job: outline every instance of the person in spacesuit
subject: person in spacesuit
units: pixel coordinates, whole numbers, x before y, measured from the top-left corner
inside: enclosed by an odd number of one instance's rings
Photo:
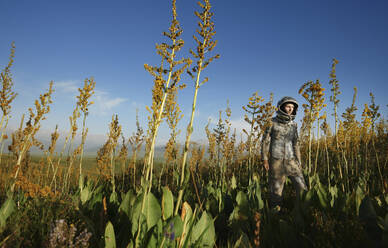
[[[299,142],[297,124],[294,120],[298,109],[298,103],[294,98],[286,96],[284,97],[278,102],[276,116],[272,118],[271,124],[265,130],[262,140],[262,160],[265,168],[269,173],[269,187],[270,197],[269,202],[270,208],[275,209],[279,211],[282,200],[282,193],[286,177],[290,177],[291,180],[296,190],[297,196],[298,197],[301,191],[307,189],[301,168],[301,156],[299,146]]]

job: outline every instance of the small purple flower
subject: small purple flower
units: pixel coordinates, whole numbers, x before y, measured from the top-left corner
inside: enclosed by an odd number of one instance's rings
[[[167,229],[165,230],[164,235],[164,236],[172,241],[175,239],[174,224],[175,223],[171,222],[170,223]]]

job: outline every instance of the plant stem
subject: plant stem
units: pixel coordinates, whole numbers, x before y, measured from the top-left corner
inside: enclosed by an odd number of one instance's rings
[[[188,153],[191,136],[193,129],[193,124],[195,112],[197,97],[198,91],[200,86],[199,85],[200,74],[202,69],[202,58],[199,62],[197,75],[196,77],[195,90],[193,99],[191,116],[190,121],[187,128],[187,132],[183,155],[182,160],[181,168],[181,172],[180,187],[182,187],[184,181],[185,175],[185,167]]]

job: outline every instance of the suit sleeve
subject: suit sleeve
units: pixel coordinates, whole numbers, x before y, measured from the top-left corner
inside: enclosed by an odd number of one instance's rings
[[[269,154],[271,138],[272,122],[271,123],[265,130],[262,138],[261,153],[262,160],[268,160],[269,156]]]
[[[301,157],[300,146],[300,142],[298,132],[298,128],[296,123],[295,122],[294,137],[293,142],[293,146],[294,152],[296,159],[299,163],[301,166]]]

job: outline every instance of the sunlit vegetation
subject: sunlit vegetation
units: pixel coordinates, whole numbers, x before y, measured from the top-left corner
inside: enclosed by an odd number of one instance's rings
[[[305,102],[301,103],[304,113],[300,133],[303,169],[308,188],[298,199],[288,179],[285,188],[283,204],[280,213],[268,208],[268,175],[261,162],[261,138],[275,111],[272,94],[266,99],[259,95],[260,89],[252,94],[243,108],[244,119],[250,128],[238,134],[231,124],[231,110],[228,102],[225,110],[220,110],[217,124],[212,127],[210,121],[203,129],[209,144],[199,144],[191,140],[199,89],[212,81],[204,76],[206,68],[221,56],[212,52],[217,44],[212,8],[208,0],[198,2],[199,11],[194,12],[198,20],[197,33],[193,36],[197,48],[188,49],[191,58],[182,58],[181,53],[184,48],[176,6],[173,0],[171,25],[164,34],[166,40],[155,46],[161,61],[159,66],[143,65],[153,78],[152,103],[148,108],[148,127],[142,128],[136,115],[136,128],[130,137],[124,137],[118,115],[113,115],[107,130],[107,138],[91,161],[83,156],[88,132],[87,118],[96,83],[93,78],[85,79],[84,86],[79,91],[73,113],[69,113],[70,128],[67,133],[63,148],[55,149],[59,137],[58,126],[51,135],[51,142],[47,148],[35,137],[50,110],[55,83],[51,82],[47,90],[33,103],[34,107],[28,109],[29,117],[22,116],[19,128],[8,136],[5,132],[12,109],[12,103],[18,93],[14,92],[11,70],[15,54],[15,44],[11,46],[9,61],[1,73],[1,85],[0,98],[2,114],[0,125],[1,134],[0,177],[0,247],[388,247],[388,125],[380,114],[380,106],[376,105],[374,95],[370,92],[370,102],[363,104],[362,116],[356,116],[357,88],[351,104],[342,115],[337,108],[340,102],[340,83],[336,76],[337,59],[333,59],[328,85],[331,89],[330,101],[320,80],[304,82],[299,91]],[[193,99],[190,120],[185,131],[185,142],[181,145],[176,141],[181,131],[177,129],[183,113],[178,103],[179,90],[186,86],[180,80],[186,71],[194,85]],[[161,162],[154,161],[156,140],[161,122],[166,122],[171,131]],[[43,157],[31,157],[30,149],[34,146],[42,150]],[[327,113],[332,113],[335,121],[334,130],[329,126]],[[75,136],[82,137],[80,145],[75,145]],[[11,144],[4,148],[4,143],[8,138]],[[139,154],[145,145],[145,156]]]

